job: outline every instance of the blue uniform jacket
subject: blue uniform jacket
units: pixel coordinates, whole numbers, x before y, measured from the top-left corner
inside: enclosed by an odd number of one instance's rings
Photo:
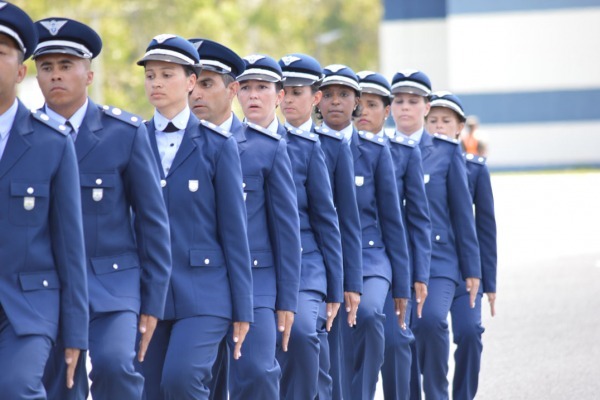
[[[170,223],[173,266],[164,319],[177,319],[201,315],[212,315],[239,321],[253,322],[252,278],[246,226],[246,213],[242,188],[242,175],[237,147],[233,137],[211,124],[201,122],[191,114],[183,138],[167,177],[163,172],[156,142],[154,121],[147,122],[148,132],[161,177],[161,184]]]
[[[43,335],[55,340],[59,330],[66,348],[87,349],[89,315],[79,181],[75,151],[72,141],[59,131],[58,124],[39,112],[32,113],[20,102],[17,112],[0,164],[0,258],[2,266],[0,270],[0,305],[4,310],[16,335]]]
[[[75,142],[79,168],[86,253],[90,309],[95,312],[107,312],[127,310],[162,318],[171,269],[171,260],[168,219],[159,183],[159,172],[155,163],[145,127],[141,118],[107,106],[101,107],[89,100],[87,110]]]
[[[362,242],[360,220],[358,211],[354,181],[354,168],[351,151],[348,141],[341,133],[332,131],[326,128],[317,127],[313,126],[313,131],[319,134],[321,146],[329,173],[330,183],[333,195],[333,201],[338,215],[342,246],[343,262],[344,291],[362,293],[363,282],[362,251]]]
[[[294,129],[287,130],[284,126],[280,124],[279,131],[287,142],[287,150],[291,161],[293,176],[296,188],[300,223],[302,254],[302,261],[300,290],[312,290],[323,294],[329,303],[340,303],[344,301],[342,252],[341,241],[337,215],[333,202],[328,170],[325,161],[324,155],[319,142],[319,136],[315,133]]]
[[[235,116],[232,128],[238,146],[243,174],[243,181],[248,223],[248,233],[254,282],[254,306],[296,312],[297,308],[301,265],[301,251],[299,221],[297,209],[297,200],[290,161],[286,148],[286,143],[279,135],[275,135],[253,124],[243,126]]]
[[[475,230],[471,196],[468,187],[465,163],[462,157],[457,141],[438,134],[431,135],[425,131],[419,144],[422,153],[423,161],[424,179],[429,207],[432,226],[432,253],[430,277],[441,277],[451,279],[458,283],[461,278],[460,272],[464,278],[470,277],[481,278],[481,271],[479,250]]]
[[[405,230],[403,225],[393,164],[390,151],[385,139],[366,132],[354,130],[351,143],[351,149],[353,154],[357,200],[362,229],[363,271],[363,276],[378,276],[387,279],[391,284],[393,298],[411,298],[411,289],[409,259]]]
[[[469,182],[469,186],[475,208],[475,223],[481,261],[482,277],[482,287],[484,293],[496,293],[497,257],[496,222],[495,217],[493,193],[491,183],[490,174],[484,157],[467,154],[466,157]]]
[[[429,215],[429,209],[423,179],[423,171],[421,153],[417,144],[414,140],[408,139],[401,136],[397,136],[389,141],[395,170],[398,195],[400,200],[404,225],[407,231],[407,240],[411,266],[411,283],[418,282],[428,284],[431,259],[431,221]]]

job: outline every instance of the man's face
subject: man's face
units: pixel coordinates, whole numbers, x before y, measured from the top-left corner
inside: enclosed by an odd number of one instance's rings
[[[231,103],[237,92],[239,84],[235,81],[226,86],[224,80],[223,76],[213,71],[203,70],[199,76],[192,92],[189,97],[189,102],[192,112],[199,118],[213,123],[219,125],[225,121],[231,114]]]
[[[37,57],[35,61],[37,70],[37,80],[48,106],[68,119],[71,115],[63,115],[64,112],[72,114],[85,102],[87,95],[87,86],[91,84],[93,79],[93,73],[90,69],[90,61],[82,58],[67,54],[48,54]]]
[[[16,94],[16,85],[22,81],[26,74],[26,68],[20,60],[19,50],[17,49],[16,44],[12,38],[4,34],[0,34],[0,102],[4,101],[5,99],[12,102],[14,97]]]

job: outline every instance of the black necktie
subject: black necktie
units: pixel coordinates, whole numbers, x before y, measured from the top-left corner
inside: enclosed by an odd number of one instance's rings
[[[179,129],[171,122],[170,121],[164,129],[163,132],[167,133],[174,132],[178,131]]]

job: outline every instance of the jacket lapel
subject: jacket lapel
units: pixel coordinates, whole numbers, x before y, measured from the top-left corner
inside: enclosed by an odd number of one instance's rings
[[[354,162],[355,162],[361,157],[362,153],[360,146],[361,146],[359,138],[358,133],[355,128],[353,131],[351,139],[351,148]]]
[[[100,140],[96,133],[94,133],[102,129],[101,117],[99,108],[93,102],[89,101],[85,117],[77,135],[77,139],[75,142],[75,147],[78,159],[80,163],[88,153],[97,145]]]
[[[199,120],[192,114],[191,114],[180,146],[176,154],[170,169],[168,175],[172,175],[177,168],[185,161],[196,148],[196,143],[195,145],[193,138],[200,136]]]
[[[154,119],[153,119],[145,123],[152,149],[160,174],[161,179],[164,179],[165,177],[160,156],[158,149],[156,138],[156,133],[155,135],[156,128],[154,123]]]
[[[431,135],[426,131],[424,131],[421,140],[419,144],[422,155],[422,160],[424,161],[431,155],[433,147],[433,139]]]
[[[26,140],[26,135],[34,131],[29,117],[29,112],[19,100],[17,112],[8,138],[4,152],[0,161],[0,178],[6,174],[11,169],[30,147],[30,143]]]
[[[231,128],[231,132],[235,138],[238,146],[238,151],[240,156],[243,154],[247,147],[247,142],[246,137],[244,133],[244,128],[240,120],[234,114]]]

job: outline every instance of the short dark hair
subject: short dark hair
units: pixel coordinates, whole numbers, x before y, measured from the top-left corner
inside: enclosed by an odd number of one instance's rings
[[[279,91],[283,90],[284,86],[282,81],[277,81],[279,82],[275,82],[275,86],[276,92],[281,92]]]
[[[320,89],[320,81],[318,81],[310,85],[311,92],[313,95],[319,91]]]
[[[24,53],[24,52],[19,49],[17,49],[17,60],[19,64],[23,64],[25,60]]]

